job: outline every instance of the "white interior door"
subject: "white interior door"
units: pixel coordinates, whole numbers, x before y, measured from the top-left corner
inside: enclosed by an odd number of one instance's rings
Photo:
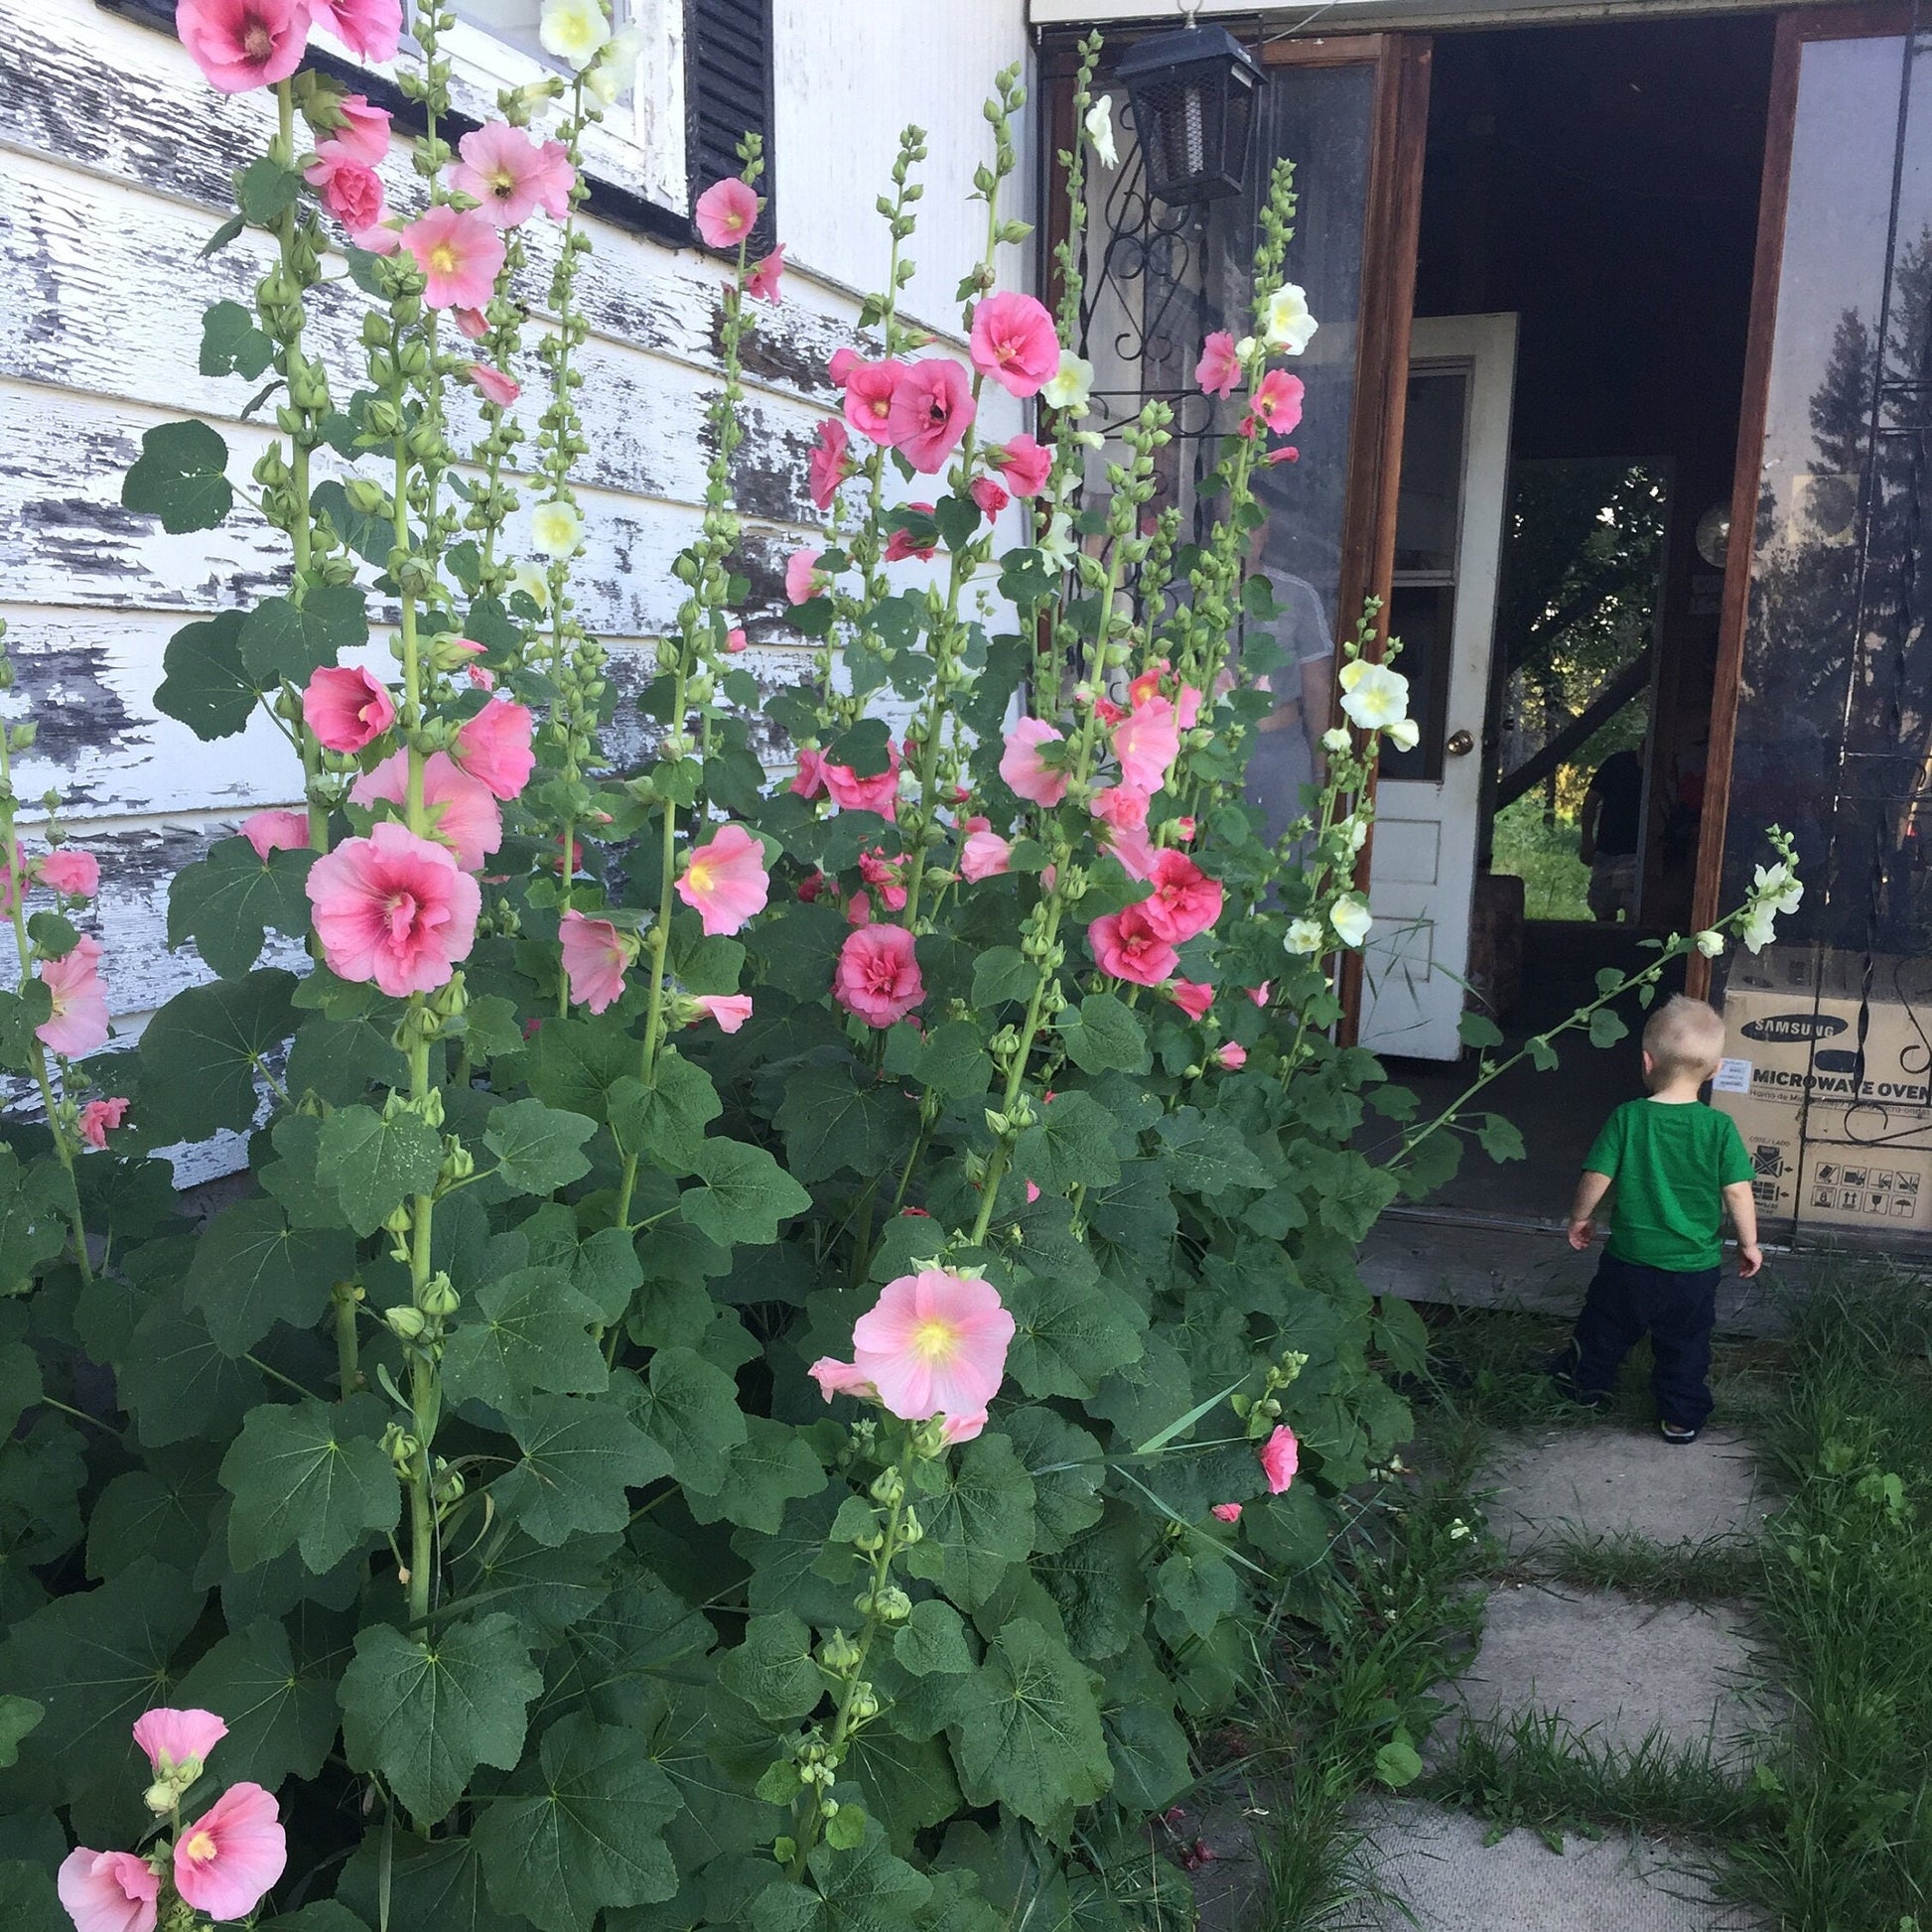
[[[1360,1039],[1377,1052],[1440,1060],[1457,1057],[1457,1021],[1463,1009],[1478,829],[1482,742],[1505,512],[1517,323],[1515,315],[1416,319],[1413,334],[1389,631],[1405,646],[1395,667],[1408,675],[1421,738],[1413,753],[1384,755],[1377,791],[1369,892],[1374,925],[1366,945]]]

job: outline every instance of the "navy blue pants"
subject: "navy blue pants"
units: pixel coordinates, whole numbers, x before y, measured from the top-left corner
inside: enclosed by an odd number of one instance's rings
[[[1630,1263],[1605,1254],[1600,1262],[1576,1326],[1574,1384],[1582,1393],[1610,1392],[1625,1355],[1647,1331],[1653,1352],[1652,1390],[1661,1420],[1681,1427],[1702,1428],[1714,1405],[1708,1383],[1720,1267],[1683,1273]]]

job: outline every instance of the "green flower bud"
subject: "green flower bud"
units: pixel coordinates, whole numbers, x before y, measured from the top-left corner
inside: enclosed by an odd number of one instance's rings
[[[385,1322],[394,1334],[406,1342],[420,1338],[428,1325],[423,1311],[408,1305],[400,1305],[385,1311]]]

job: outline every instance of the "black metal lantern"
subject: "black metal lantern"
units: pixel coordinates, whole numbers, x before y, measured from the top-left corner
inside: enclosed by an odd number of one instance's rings
[[[1238,193],[1244,184],[1263,71],[1250,54],[1224,29],[1192,26],[1137,43],[1117,62],[1116,77],[1129,93],[1137,137],[1146,162],[1149,189],[1154,198],[1171,206],[1205,202]]]

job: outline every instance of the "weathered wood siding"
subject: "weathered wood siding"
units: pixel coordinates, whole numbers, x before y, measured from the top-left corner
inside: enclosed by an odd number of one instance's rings
[[[166,641],[183,621],[271,593],[285,580],[282,542],[243,507],[218,531],[177,538],[119,507],[120,481],[146,427],[188,411],[204,415],[229,440],[232,478],[244,479],[266,433],[234,419],[249,386],[197,373],[202,310],[221,295],[247,301],[265,258],[255,236],[203,263],[197,253],[228,205],[230,170],[259,147],[270,119],[266,97],[214,94],[171,37],[103,12],[89,0],[0,0],[0,608],[21,675],[12,713],[34,706],[41,740],[18,773],[23,797],[58,788],[69,825],[102,858],[104,887],[96,918],[121,1026],[129,1028],[203,972],[194,954],[165,947],[166,893],[172,874],[248,809],[292,801],[298,775],[283,741],[265,725],[207,747],[152,707]],[[785,622],[782,560],[818,524],[804,482],[817,420],[836,400],[822,373],[830,350],[851,338],[856,290],[883,280],[885,239],[874,209],[900,125],[915,120],[933,132],[912,306],[942,334],[958,321],[951,291],[982,248],[984,208],[965,202],[974,166],[991,152],[978,104],[998,67],[1025,56],[1024,0],[940,0],[857,9],[838,0],[777,0],[775,165],[789,272],[784,306],[761,316],[748,358],[747,441],[738,464],[755,673],[771,685],[797,674],[805,649]],[[583,285],[593,336],[580,359],[592,449],[580,472],[589,538],[580,603],[627,690],[647,677],[652,644],[676,606],[669,562],[696,530],[707,455],[702,420],[718,379],[719,270],[709,259],[601,224]],[[349,308],[325,296],[314,305],[320,346],[344,395],[357,365]],[[682,163],[662,150],[609,163],[630,186],[674,180]],[[680,88],[663,75],[637,126],[681,123]],[[533,222],[532,298],[544,289],[554,232]],[[659,45],[676,45],[675,0],[650,0]],[[988,424],[999,435],[1022,426],[1017,407],[995,396]],[[626,705],[618,749],[639,750],[642,730]],[[394,201],[409,207],[407,169],[394,168]],[[1024,277],[1018,249],[1002,267],[1010,286]]]

